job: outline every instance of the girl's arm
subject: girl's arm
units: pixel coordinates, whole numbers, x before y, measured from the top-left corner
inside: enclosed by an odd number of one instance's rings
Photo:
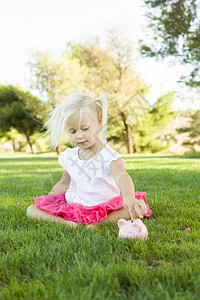
[[[133,182],[131,178],[124,168],[121,158],[120,157],[119,159],[112,161],[110,165],[110,170],[113,177],[122,195],[123,199],[124,208],[126,208],[129,212],[132,219],[136,218],[135,217],[134,209],[135,210],[139,217],[143,219],[143,215],[147,212],[146,207],[142,209],[141,202],[135,198],[135,190]]]
[[[50,192],[49,194],[64,194],[68,188],[70,183],[70,176],[68,172],[66,171],[65,170],[62,176],[62,177],[59,182],[57,182]]]

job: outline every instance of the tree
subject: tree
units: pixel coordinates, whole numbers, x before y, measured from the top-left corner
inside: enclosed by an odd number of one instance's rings
[[[120,26],[116,28],[111,28],[108,35],[108,50],[110,54],[114,59],[114,64],[116,69],[117,81],[117,90],[113,96],[114,104],[117,107],[122,119],[124,126],[126,134],[128,153],[133,154],[131,153],[136,152],[136,146],[134,142],[131,128],[136,120],[135,121],[135,116],[141,113],[140,111],[141,107],[143,109],[148,108],[144,97],[149,91],[147,84],[138,76],[136,75],[134,67],[134,58],[137,54],[137,52],[132,41],[129,40],[126,33],[126,29]],[[140,104],[139,111],[138,110],[138,104]],[[138,99],[138,95],[140,96]]]
[[[107,50],[108,49],[103,49],[100,45],[99,39],[100,38],[96,37],[83,44],[73,42],[69,42],[67,51],[70,53],[72,61],[74,59],[78,60],[81,66],[87,70],[85,74],[84,79],[85,87],[92,96],[100,95],[105,92],[113,93],[115,90],[115,86],[113,83],[115,80],[116,75],[115,72],[114,59],[110,55]]]
[[[119,27],[110,29],[106,46],[104,48],[100,46],[99,39],[95,38],[84,44],[68,43],[72,57],[79,59],[81,65],[85,65],[89,69],[89,73],[86,82],[88,89],[98,94],[109,92],[110,96],[109,105],[109,110],[108,139],[115,139],[116,127],[112,133],[113,128],[112,123],[117,127],[117,133],[126,140],[128,153],[133,153],[134,143],[132,139],[131,128],[131,122],[127,120],[134,119],[133,112],[137,110],[137,103],[135,95],[139,94],[144,95],[149,91],[147,84],[138,76],[136,75],[133,62],[133,56],[134,52],[133,43],[128,39],[124,30]],[[147,106],[142,96],[143,106]]]
[[[195,150],[195,145],[200,146],[200,112],[199,110],[192,114],[191,119],[189,126],[177,129],[178,133],[189,133],[189,137],[188,141],[184,142],[183,145],[187,145],[191,147],[194,152]]]
[[[195,87],[200,87],[200,20],[199,15],[200,11],[199,0],[144,0],[147,7],[147,12],[146,14],[150,22],[149,27],[151,30],[151,34],[153,34],[153,38],[148,41],[148,38],[141,42],[141,53],[147,56],[160,58],[169,57],[175,57],[177,61],[183,64],[190,64],[192,69],[189,78],[183,77],[187,85]]]
[[[40,131],[43,125],[43,114],[45,110],[45,107],[41,101],[36,97],[27,91],[21,89],[21,88],[9,85],[0,85],[0,126],[1,134],[6,133],[13,128],[14,128],[20,133],[24,135],[30,147],[32,152],[34,152],[33,147],[31,140],[31,137],[35,132]]]
[[[20,134],[16,129],[12,128],[12,129],[6,132],[2,133],[0,133],[0,140],[5,142],[10,141],[12,144],[13,150],[16,152],[20,152],[27,144],[27,140],[24,134]]]
[[[77,59],[72,59],[65,50],[61,55],[55,55],[49,51],[43,51],[36,49],[32,49],[30,53],[30,59],[28,65],[30,68],[31,75],[30,80],[30,87],[34,89],[38,90],[43,100],[47,100],[48,104],[53,106],[61,101],[67,96],[73,92],[77,91],[77,89],[84,90],[85,88],[83,79],[86,71],[84,67],[81,67]]]
[[[153,152],[157,152],[166,148],[163,143],[165,141],[164,130],[166,126],[170,122],[172,117],[177,113],[171,110],[171,106],[173,101],[174,93],[170,91],[169,93],[160,97],[155,103],[153,108],[149,108],[147,113],[141,118],[133,129],[133,135],[136,142],[137,148],[137,152],[143,152],[147,151]]]

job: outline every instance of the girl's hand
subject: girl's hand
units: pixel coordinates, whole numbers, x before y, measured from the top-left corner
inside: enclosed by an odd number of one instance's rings
[[[147,212],[147,208],[145,203],[144,200],[140,199],[133,198],[132,196],[124,196],[123,199],[123,204],[125,209],[127,209],[130,215],[132,220],[136,219],[135,218],[135,213],[139,218],[143,218],[143,217]]]

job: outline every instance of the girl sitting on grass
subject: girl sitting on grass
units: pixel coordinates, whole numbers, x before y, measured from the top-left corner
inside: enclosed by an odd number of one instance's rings
[[[94,99],[85,93],[72,93],[63,104],[60,104],[55,107],[47,124],[51,147],[57,147],[57,146],[66,128],[71,141],[75,148],[67,148],[61,155],[58,160],[59,164],[63,167],[64,171],[61,179],[53,188],[48,195],[45,195],[35,198],[35,205],[28,206],[27,213],[29,217],[40,219],[48,219],[54,221],[61,222],[74,227],[78,223],[86,224],[93,227],[107,221],[112,221],[116,222],[119,218],[134,219],[135,214],[141,218],[144,216],[150,217],[152,213],[146,201],[146,192],[135,192],[134,185],[131,178],[124,169],[125,163],[121,156],[106,143],[107,113],[108,105],[106,95]]]

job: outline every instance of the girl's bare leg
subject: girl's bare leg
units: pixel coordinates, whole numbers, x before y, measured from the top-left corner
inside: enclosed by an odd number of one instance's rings
[[[66,224],[72,227],[74,227],[78,225],[78,223],[67,220],[59,216],[56,216],[48,213],[42,210],[38,209],[35,205],[32,205],[28,207],[27,212],[27,216],[31,218],[38,219],[42,219],[49,220],[53,222],[53,221]]]
[[[91,223],[87,226],[89,227],[93,227],[94,228],[100,226],[102,224],[110,221],[111,222],[116,222],[120,219],[122,218],[125,219],[130,219],[130,215],[128,211],[124,208],[121,209],[113,211],[112,212],[108,214],[107,218],[103,220],[98,222],[99,223]]]
[[[41,219],[53,221],[61,223],[68,225],[72,227],[76,227],[78,224],[78,223],[67,220],[59,216],[56,216],[48,213],[42,210],[38,209],[35,205],[32,205],[28,207],[27,212],[27,216],[31,218],[37,219]],[[87,225],[87,227],[94,228],[98,227],[99,226],[104,223],[111,222],[116,222],[120,219],[122,218],[125,219],[130,219],[130,216],[128,212],[125,208],[121,208],[123,209],[115,210],[108,214],[107,218],[97,223],[91,223]]]

